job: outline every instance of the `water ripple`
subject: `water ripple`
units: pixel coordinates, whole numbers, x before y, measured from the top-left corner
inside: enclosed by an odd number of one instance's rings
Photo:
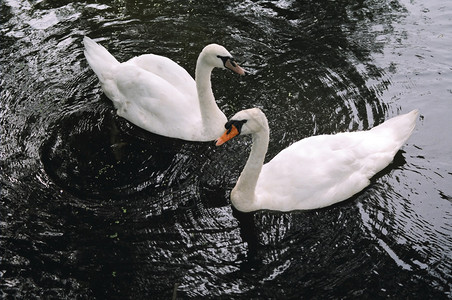
[[[424,99],[426,115],[418,124],[417,143],[409,142],[390,167],[382,171],[362,193],[336,206],[309,212],[276,213],[267,211],[244,214],[231,209],[229,196],[250,152],[251,139],[243,138],[219,149],[211,143],[187,143],[150,134],[116,116],[112,103],[105,97],[83,54],[82,38],[85,34],[99,41],[121,61],[143,53],[158,53],[172,58],[193,74],[197,56],[204,45],[214,42],[225,45],[250,74],[241,78],[219,70],[213,71],[212,84],[220,108],[229,116],[244,108],[260,106],[267,114],[272,132],[267,160],[294,142],[309,135],[370,128],[402,110],[400,99],[409,96],[410,106],[420,104],[416,99],[442,89],[449,83],[444,67],[450,52],[445,51],[448,37],[434,18],[426,20],[436,9],[421,10],[418,4],[405,1],[350,3],[334,1],[238,1],[228,2],[114,1],[107,3],[9,0],[1,2],[0,115],[1,249],[0,285],[4,298],[147,298],[151,296],[189,298],[369,298],[445,298],[450,296],[451,264],[450,163],[436,160],[444,147],[430,134],[430,125],[444,106],[437,100]],[[437,30],[431,47],[407,43],[413,28],[428,21]],[[438,21],[448,24],[445,8],[439,9]],[[427,41],[431,32],[423,27],[417,32]],[[413,11],[416,25],[405,27]]]

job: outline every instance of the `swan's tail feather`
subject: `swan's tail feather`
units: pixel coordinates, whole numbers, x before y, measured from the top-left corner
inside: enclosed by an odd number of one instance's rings
[[[363,171],[367,178],[369,179],[388,165],[393,160],[395,155],[405,143],[412,134],[416,124],[416,121],[419,115],[419,111],[416,109],[408,113],[397,116],[386,121],[370,130],[368,137],[361,145],[366,151],[363,151],[366,155],[365,163],[363,163],[365,171]]]
[[[381,166],[376,168],[377,171],[382,169],[392,160],[394,156],[406,142],[413,132],[416,124],[416,121],[419,115],[419,110],[415,109],[408,113],[394,117],[375,127],[370,130],[370,133],[375,133],[369,136],[372,138],[369,144],[374,146],[372,148],[378,149],[378,155],[388,157],[388,162],[383,164],[384,160],[379,160]]]
[[[98,44],[88,37],[86,35],[83,40],[84,46],[85,47],[84,54],[90,66],[99,78],[100,81],[103,82],[105,81],[105,77],[113,66],[119,65],[119,62],[102,46]]]
[[[375,132],[384,131],[389,131],[392,136],[392,140],[399,142],[399,148],[403,146],[403,145],[408,139],[411,135],[415,127],[417,119],[419,115],[419,110],[415,109],[408,113],[401,115],[397,116],[386,121],[378,126],[377,126],[370,130]]]

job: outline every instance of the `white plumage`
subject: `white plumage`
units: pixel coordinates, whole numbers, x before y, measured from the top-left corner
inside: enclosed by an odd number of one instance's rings
[[[370,183],[369,179],[388,165],[392,160],[398,150],[402,147],[413,131],[419,113],[416,109],[409,113],[392,118],[368,131],[348,132],[331,135],[322,135],[306,138],[297,142],[283,150],[268,163],[263,165],[269,139],[269,129],[267,119],[261,110],[255,108],[238,112],[226,125],[228,130],[216,143],[220,145],[239,133],[240,129],[229,130],[233,127],[241,127],[242,134],[251,134],[253,139],[252,149],[248,160],[231,194],[231,203],[240,211],[251,211],[265,209],[283,211],[313,209],[324,207],[347,199],[360,191]]]
[[[210,77],[213,68],[228,68],[240,74],[244,75],[244,70],[235,63],[231,55],[224,47],[214,44],[206,46],[199,55],[195,71],[196,82],[187,71],[168,58],[152,54],[147,54],[132,58],[126,62],[120,63],[103,47],[87,37],[84,37],[85,56],[89,64],[99,79],[104,92],[113,103],[119,116],[123,117],[141,128],[160,135],[192,141],[205,141],[214,140],[222,131],[226,118],[217,105],[211,87]]]

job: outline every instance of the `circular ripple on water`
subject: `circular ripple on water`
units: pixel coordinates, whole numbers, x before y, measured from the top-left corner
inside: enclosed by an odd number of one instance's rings
[[[138,194],[145,193],[149,196],[164,189],[181,185],[194,173],[190,170],[196,167],[196,162],[192,161],[193,156],[192,151],[202,151],[204,144],[190,143],[179,140],[167,138],[149,133],[114,115],[113,111],[96,112],[79,110],[63,116],[50,127],[48,137],[42,144],[40,150],[40,156],[46,172],[51,179],[63,189],[81,198],[106,199],[113,199]]]

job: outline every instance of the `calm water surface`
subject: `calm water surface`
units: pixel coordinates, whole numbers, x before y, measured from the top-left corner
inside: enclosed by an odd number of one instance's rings
[[[312,299],[369,298],[452,299],[452,118],[452,1],[427,1],[227,1],[29,1],[5,0],[0,2],[1,65],[0,140],[1,165],[0,274],[1,297],[8,299],[126,299],[223,297],[228,298],[303,298]],[[271,132],[268,160],[296,140],[313,135],[371,128],[388,118],[415,108],[422,110],[416,130],[390,166],[378,174],[363,192],[340,204],[320,210],[288,213],[260,212],[244,215],[232,209],[228,197],[248,156],[251,141],[245,137],[218,149],[211,143],[191,143],[153,135],[116,116],[111,102],[103,94],[97,79],[84,58],[82,44],[84,34],[96,39],[121,61],[143,53],[155,53],[170,57],[193,74],[197,55],[206,44],[214,42],[225,45],[248,72],[244,78],[217,69],[213,74],[213,88],[219,105],[228,117],[240,110],[258,105],[268,116]]]

